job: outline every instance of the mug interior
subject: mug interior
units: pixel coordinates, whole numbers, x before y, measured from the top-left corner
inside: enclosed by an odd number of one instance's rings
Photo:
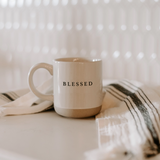
[[[54,60],[54,61],[63,62],[97,62],[102,60],[100,59],[90,59],[75,57],[71,58],[59,58]]]

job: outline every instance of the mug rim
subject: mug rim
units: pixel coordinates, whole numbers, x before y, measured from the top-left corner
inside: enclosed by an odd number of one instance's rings
[[[84,63],[89,63],[102,62],[102,60],[97,58],[90,58],[76,57],[66,57],[64,58],[58,58],[53,60],[53,61],[58,62],[64,62],[77,63],[77,62]]]

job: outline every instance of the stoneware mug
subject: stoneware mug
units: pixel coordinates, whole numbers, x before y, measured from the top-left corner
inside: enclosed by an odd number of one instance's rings
[[[83,118],[93,116],[99,113],[101,108],[103,98],[102,85],[102,61],[99,59],[94,59],[74,58],[61,58],[53,60],[53,65],[45,63],[39,63],[32,67],[29,73],[28,78],[29,86],[32,92],[37,96],[42,99],[46,100],[53,101],[53,97],[54,95],[54,106],[55,110],[58,114],[66,117],[79,118]],[[44,68],[48,70],[51,75],[53,75],[53,95],[47,95],[40,93],[35,87],[33,83],[33,75],[35,71],[40,68]]]

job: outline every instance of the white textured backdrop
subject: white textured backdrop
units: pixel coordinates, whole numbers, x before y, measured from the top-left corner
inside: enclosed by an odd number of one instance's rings
[[[0,0],[0,90],[7,90],[27,86],[27,74],[31,66],[39,62],[45,62],[52,63],[52,59],[59,57],[66,57],[71,56],[101,58],[103,59],[103,78],[107,78],[111,79],[118,78],[125,78],[138,80],[144,82],[148,82],[160,85],[160,0]],[[35,83],[37,84],[45,80],[50,75],[45,71],[39,71],[35,76]]]

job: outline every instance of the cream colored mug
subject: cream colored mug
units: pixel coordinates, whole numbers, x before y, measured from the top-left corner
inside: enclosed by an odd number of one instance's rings
[[[45,63],[39,63],[32,67],[29,73],[28,80],[30,89],[35,95],[42,99],[46,100],[53,101],[53,97],[54,95],[54,107],[56,112],[60,115],[67,117],[77,118],[81,118],[93,116],[99,113],[101,108],[103,98],[102,85],[102,61],[99,59],[95,59],[73,58],[60,58],[54,60],[52,65]],[[44,68],[48,70],[51,75],[53,75],[53,95],[47,95],[40,93],[35,87],[33,83],[33,75],[35,71],[40,68]]]

